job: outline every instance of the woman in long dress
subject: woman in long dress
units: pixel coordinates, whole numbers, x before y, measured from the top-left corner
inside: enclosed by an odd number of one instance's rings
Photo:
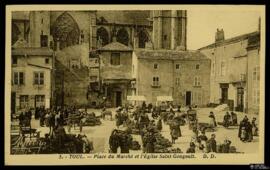
[[[178,137],[181,137],[181,132],[180,125],[178,121],[174,119],[170,125],[171,134],[170,132],[171,136],[173,145],[175,142],[176,139],[177,141]]]
[[[215,118],[214,113],[211,111],[209,116],[210,120],[209,124],[211,128],[213,128],[217,126]]]

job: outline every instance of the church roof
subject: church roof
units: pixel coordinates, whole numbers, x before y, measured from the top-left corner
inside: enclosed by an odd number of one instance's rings
[[[117,42],[114,42],[110,43],[98,49],[100,51],[130,51],[134,50],[132,48],[125,45],[121,43]]]
[[[134,51],[138,58],[141,59],[148,59],[167,60],[209,60],[205,55],[198,51],[193,51],[187,50],[187,51],[169,50],[154,50],[140,49]]]

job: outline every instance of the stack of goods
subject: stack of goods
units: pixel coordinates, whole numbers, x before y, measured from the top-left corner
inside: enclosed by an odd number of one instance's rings
[[[156,140],[155,147],[155,152],[158,153],[167,153],[168,151],[168,149],[166,149],[172,146],[172,144],[169,140],[165,138],[159,133],[155,133]]]
[[[86,115],[82,120],[84,125],[86,126],[90,126],[101,125],[101,123],[100,119],[93,115],[89,114],[90,115]]]
[[[140,150],[141,148],[141,147],[138,141],[132,141],[132,143],[130,147],[131,150]]]

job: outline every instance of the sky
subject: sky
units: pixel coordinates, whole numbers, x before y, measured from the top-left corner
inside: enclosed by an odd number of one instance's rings
[[[237,36],[243,34],[252,32],[257,31],[258,27],[258,22],[260,15],[259,11],[235,10],[230,11],[218,10],[188,10],[187,13],[187,48],[190,50],[195,50],[210,44],[214,43],[216,30],[223,28],[225,36],[225,39]]]

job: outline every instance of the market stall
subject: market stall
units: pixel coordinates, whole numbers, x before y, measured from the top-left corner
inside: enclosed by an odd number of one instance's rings
[[[146,100],[145,96],[139,96],[133,95],[135,96],[127,96],[127,100],[131,102],[132,105],[137,105],[141,104],[141,103],[146,101]]]

